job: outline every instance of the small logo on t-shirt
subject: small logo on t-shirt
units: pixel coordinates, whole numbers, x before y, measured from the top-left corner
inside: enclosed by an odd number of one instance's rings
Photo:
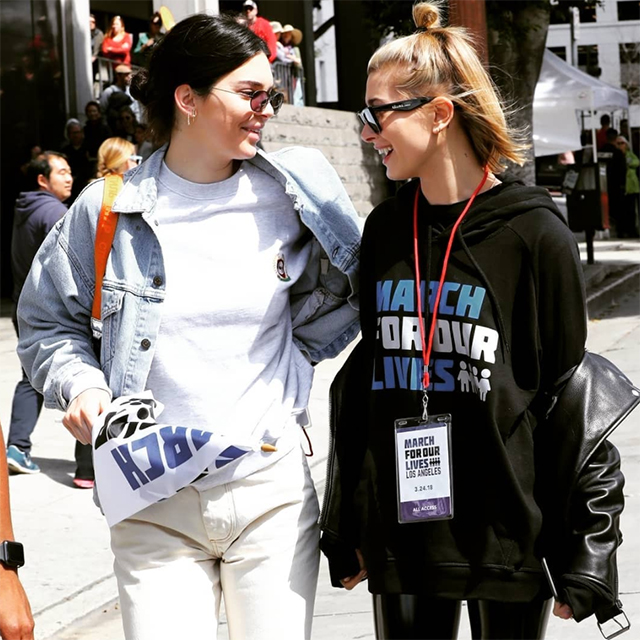
[[[291,279],[286,269],[284,256],[282,253],[278,253],[275,258],[275,268],[277,276],[281,281],[286,282],[290,281]]]

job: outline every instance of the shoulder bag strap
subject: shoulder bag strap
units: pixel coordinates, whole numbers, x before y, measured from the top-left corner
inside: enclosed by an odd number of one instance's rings
[[[118,214],[112,211],[113,204],[123,185],[122,176],[115,174],[105,176],[103,200],[96,231],[95,244],[95,286],[92,313],[92,319],[99,321],[101,317],[101,292],[102,284],[118,221]]]

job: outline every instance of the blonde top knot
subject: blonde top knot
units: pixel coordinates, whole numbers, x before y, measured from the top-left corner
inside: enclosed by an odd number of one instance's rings
[[[389,72],[384,78],[401,96],[409,98],[432,95],[445,97],[457,107],[455,115],[470,142],[481,165],[488,165],[494,173],[503,172],[506,161],[522,165],[526,160],[527,143],[522,131],[514,129],[509,125],[496,88],[478,56],[472,39],[462,27],[441,25],[441,17],[446,18],[445,6],[442,0],[417,1],[413,8],[413,19],[417,27],[416,33],[386,42],[371,57],[367,69],[369,75],[384,69]]]
[[[421,2],[414,5],[412,11],[413,20],[418,29],[428,30],[430,28],[435,28],[440,27],[440,10],[438,6],[429,2]]]

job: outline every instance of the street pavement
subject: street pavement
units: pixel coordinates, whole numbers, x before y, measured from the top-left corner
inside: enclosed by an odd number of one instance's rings
[[[44,409],[33,436],[33,455],[43,472],[30,476],[11,476],[10,485],[15,535],[24,544],[27,563],[20,573],[35,615],[37,640],[123,640],[107,525],[92,500],[92,492],[75,489],[71,483],[75,467],[73,455],[74,441],[61,424],[61,413]],[[640,506],[640,413],[639,409],[617,429],[611,439],[621,451],[623,468],[627,481],[625,492],[627,503],[621,523],[625,539],[619,554],[621,600],[634,626],[640,625]],[[604,313],[589,322],[588,348],[613,360],[637,385],[640,381],[640,280],[636,274],[631,287],[627,287]],[[322,559],[312,640],[366,640],[374,638],[370,596],[362,584],[351,593],[330,587],[326,563]],[[336,360],[318,364],[310,405],[314,425],[310,431],[315,453],[309,464],[319,495],[322,500],[328,441],[328,392],[331,381],[345,359],[344,354]],[[5,434],[8,430],[13,390],[20,374],[15,348],[15,337],[9,317],[0,317],[0,418]],[[596,265],[584,268],[588,279],[604,264],[609,271],[640,264],[640,243],[636,241],[596,241]],[[579,624],[554,619],[550,621],[547,640],[595,640],[601,638],[594,617]],[[464,615],[459,639],[470,638],[468,625]],[[228,640],[227,628],[223,618],[218,639]],[[633,629],[626,637],[638,637]]]

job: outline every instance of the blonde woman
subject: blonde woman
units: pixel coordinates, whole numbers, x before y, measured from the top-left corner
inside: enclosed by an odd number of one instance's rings
[[[98,168],[96,178],[101,178],[111,174],[118,174],[122,175],[139,164],[140,156],[137,156],[135,146],[130,142],[122,138],[116,137],[112,137],[104,141],[99,148],[98,153]]]
[[[422,2],[413,7],[417,33],[383,45],[369,61],[365,109],[358,114],[363,126],[362,139],[379,151],[389,179],[408,182],[367,217],[361,248],[361,342],[331,390],[334,443],[321,525],[334,585],[350,589],[366,577],[373,597],[377,638],[456,638],[463,599],[468,601],[474,638],[542,638],[551,601],[541,559],[549,558],[558,592],[555,615],[580,620],[595,612],[604,619],[617,604],[615,552],[619,542],[618,520],[623,502],[618,453],[605,441],[589,453],[589,463],[578,474],[568,529],[551,528],[565,488],[547,485],[554,472],[545,443],[550,396],[583,358],[586,333],[585,297],[580,259],[574,239],[545,189],[527,186],[502,174],[505,162],[523,163],[522,146],[508,126],[499,98],[466,33],[461,28],[441,27],[438,6]]]

